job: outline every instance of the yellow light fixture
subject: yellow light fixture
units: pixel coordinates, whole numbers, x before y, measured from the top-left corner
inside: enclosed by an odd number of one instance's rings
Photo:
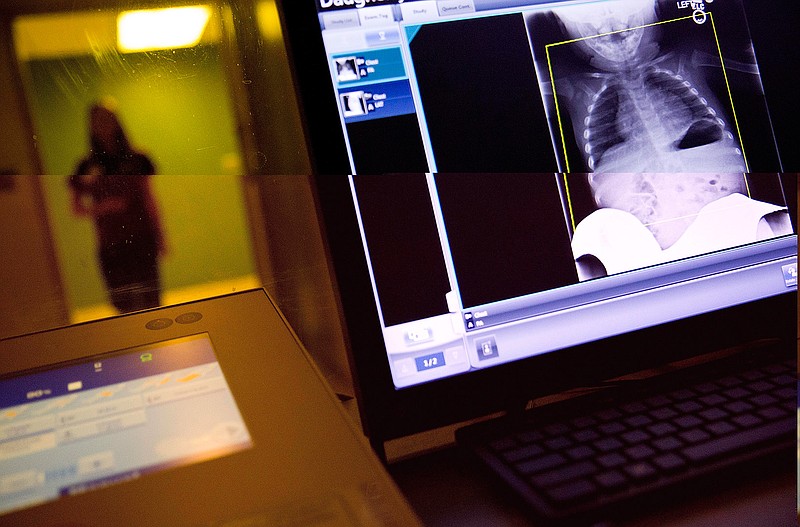
[[[211,16],[211,9],[207,6],[180,7],[148,10],[127,11],[120,13],[117,19],[117,40],[119,49],[123,52],[136,52],[161,49],[183,48],[192,47],[199,43]]]

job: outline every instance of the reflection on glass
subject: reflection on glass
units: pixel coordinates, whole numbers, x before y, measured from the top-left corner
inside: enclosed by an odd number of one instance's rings
[[[125,123],[131,143],[147,145],[149,153],[160,174],[243,174],[242,149],[223,49],[221,21],[218,13],[206,7],[197,11],[202,15],[194,29],[201,32],[195,45],[175,42],[156,44],[151,42],[147,49],[133,52],[119,49],[118,38],[131,33],[117,31],[118,18],[123,11],[109,10],[21,16],[14,20],[14,40],[44,172],[51,174],[70,174],[84,154],[87,134],[86,109],[94,102],[109,96],[118,101],[120,120]],[[153,16],[166,10],[133,11],[129,16]],[[150,30],[155,29],[159,23],[150,21]]]
[[[73,214],[79,217],[90,217],[95,225],[98,255],[101,274],[108,291],[110,302],[121,313],[136,311],[156,307],[160,304],[161,290],[158,258],[166,251],[159,210],[152,190],[150,178],[153,167],[145,155],[117,148],[117,156],[97,145],[80,166],[77,174],[69,178]],[[139,175],[108,175],[105,164],[121,162],[130,165],[131,170],[138,169]],[[106,118],[114,115],[99,107],[93,107],[94,113],[100,113]],[[117,123],[116,128],[122,133]]]
[[[72,322],[95,319],[113,315],[124,308],[115,307],[121,296],[123,302],[139,302],[132,309],[142,309],[146,298],[151,303],[160,289],[160,304],[169,305],[261,286],[262,281],[257,274],[242,180],[239,176],[156,176],[116,176],[41,177],[51,227]],[[113,211],[101,223],[92,213],[93,207]],[[73,214],[76,206],[88,209],[88,215]],[[138,210],[143,214],[141,220],[133,211]]]
[[[127,52],[192,47],[198,44],[209,21],[211,14],[211,9],[207,6],[189,6],[183,7],[149,10],[127,11],[120,14],[117,20],[118,44],[121,51]]]

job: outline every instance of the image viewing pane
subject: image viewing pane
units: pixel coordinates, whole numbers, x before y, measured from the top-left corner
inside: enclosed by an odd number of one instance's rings
[[[752,49],[739,5],[707,5],[707,11],[692,12],[675,8],[675,4],[649,0],[623,0],[561,7],[530,15],[526,21],[537,59],[537,69],[559,161],[565,171],[621,172],[745,172],[751,169],[743,128],[762,126],[757,120],[768,119],[766,112],[753,112],[758,97],[762,95],[755,61],[739,55],[743,49]],[[749,141],[764,142],[763,138],[747,136]],[[745,113],[754,114],[743,120],[739,117]]]

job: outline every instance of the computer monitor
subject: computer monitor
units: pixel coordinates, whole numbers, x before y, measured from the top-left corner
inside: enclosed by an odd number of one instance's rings
[[[797,51],[788,36],[793,30],[786,14],[792,9],[787,0],[768,4],[747,0],[707,2],[660,0],[307,0],[280,3],[314,170],[326,174],[409,172],[675,172],[698,171],[753,172],[796,170],[798,165],[792,142],[796,113],[790,72],[797,69]]]
[[[779,339],[794,349],[796,336],[796,224],[786,220],[796,209],[796,175],[779,172],[793,163],[791,93],[782,76],[796,61],[783,36],[785,5],[736,0],[699,3],[652,0],[456,0],[423,1],[295,0],[279,3],[316,177],[317,192],[346,322],[364,424],[374,443],[444,424],[523,406],[529,399],[730,346],[763,339]],[[746,218],[772,226],[764,238],[737,239],[735,221]],[[598,247],[596,241],[610,230],[632,236],[629,247]],[[644,216],[649,208],[671,218],[671,236]],[[730,205],[736,213],[713,226],[705,221]]]

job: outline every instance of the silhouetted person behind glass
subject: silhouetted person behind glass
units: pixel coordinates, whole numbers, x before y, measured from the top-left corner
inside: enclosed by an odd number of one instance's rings
[[[159,212],[151,185],[151,176],[156,170],[149,158],[131,147],[118,118],[112,110],[102,105],[93,105],[89,112],[91,151],[80,163],[75,174],[69,177],[73,212],[80,217],[92,217],[96,226],[98,254],[102,275],[112,303],[117,310],[123,313],[159,306],[161,289],[158,262],[159,256],[164,253],[165,247]]]

